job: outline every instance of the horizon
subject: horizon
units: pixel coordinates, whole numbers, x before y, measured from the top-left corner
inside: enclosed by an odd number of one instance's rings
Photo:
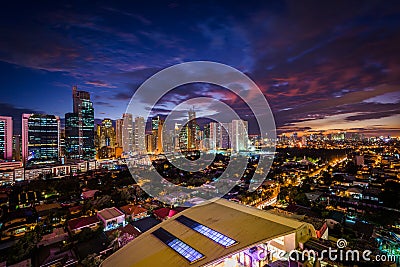
[[[180,63],[201,60],[221,62],[236,68],[249,76],[260,88],[271,106],[279,132],[358,131],[367,135],[400,135],[400,74],[398,48],[400,32],[400,5],[394,1],[383,5],[373,1],[358,3],[337,2],[333,4],[306,2],[301,5],[295,2],[253,3],[233,5],[224,2],[203,4],[174,1],[160,2],[156,5],[137,3],[128,4],[100,2],[94,6],[89,3],[70,4],[62,1],[51,6],[41,3],[25,3],[24,9],[16,2],[2,9],[0,37],[8,42],[0,43],[0,69],[3,73],[1,81],[3,86],[0,104],[0,114],[13,116],[17,133],[20,127],[19,116],[23,113],[46,113],[62,117],[72,110],[71,88],[75,83],[80,90],[90,92],[96,119],[110,118],[114,121],[122,116],[132,95],[145,80],[164,68]],[[251,125],[252,117],[242,100],[220,87],[208,84],[191,84],[179,87],[161,99],[153,109],[154,114],[166,115],[176,105],[190,98],[208,96],[228,104]],[[151,94],[157,94],[160,88],[153,88]],[[147,105],[147,99],[143,99],[143,106]]]

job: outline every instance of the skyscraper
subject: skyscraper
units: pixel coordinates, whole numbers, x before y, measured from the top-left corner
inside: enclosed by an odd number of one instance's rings
[[[137,117],[135,118],[134,129],[134,135],[135,143],[134,141],[135,147],[135,151],[139,153],[141,153],[145,151],[146,149],[145,130],[145,125],[144,118],[142,117]]]
[[[123,119],[117,119],[116,122],[115,133],[116,131],[116,146],[119,147],[123,147],[122,138],[123,140],[122,136],[123,124]]]
[[[12,117],[0,116],[0,159],[8,160],[12,160],[13,150],[12,152],[13,136],[13,124]]]
[[[180,151],[181,147],[179,146],[181,145],[180,142],[180,134],[182,127],[183,126],[179,123],[175,123],[174,132],[174,140],[173,138],[174,146],[174,151]]]
[[[122,139],[124,152],[128,154],[133,152],[134,146],[134,138],[133,119],[132,114],[126,113],[124,113],[123,116]]]
[[[58,116],[43,114],[22,114],[22,155],[24,162],[27,166],[41,164],[57,163],[59,160],[59,148],[60,144],[59,140],[60,132],[60,120]]]
[[[227,149],[231,148],[232,147],[231,145],[232,127],[232,123],[220,123],[219,126],[219,141],[217,141],[218,144],[220,148]]]
[[[158,141],[161,136],[159,136],[159,125],[161,120],[159,116],[156,116],[152,118],[152,124],[151,122],[152,132],[152,136],[153,143],[151,147],[155,150],[157,149]]]
[[[235,152],[243,151],[247,150],[248,146],[248,123],[247,121],[239,120],[232,120],[232,136],[231,134],[232,140],[231,144],[232,146],[232,151]]]
[[[163,141],[164,137],[163,136],[163,132],[164,120],[159,120],[158,127],[157,132],[158,130],[157,136],[157,140],[156,153],[159,154],[164,152],[163,145]]]
[[[97,153],[99,158],[110,158],[115,156],[116,139],[115,130],[113,126],[112,125],[112,120],[108,118],[107,118],[102,121],[101,125],[97,125],[97,137],[96,135],[97,142],[96,140],[97,146]]]
[[[70,129],[66,131],[66,148],[68,148],[65,155],[69,158],[90,159],[94,158],[95,153],[94,140],[94,111],[93,104],[90,100],[90,93],[83,91],[78,91],[77,86],[73,86],[73,113],[67,113],[70,120],[71,124],[66,124],[66,128],[69,127]],[[67,123],[67,117],[66,120]]]
[[[197,129],[196,118],[196,114],[193,108],[189,110],[188,114],[189,120],[187,124],[188,129],[187,134],[187,143],[188,141],[187,149],[190,150],[194,150],[198,149],[197,138]]]
[[[214,122],[210,122],[209,127],[209,137],[208,135],[209,141],[209,149],[215,150],[216,149],[220,147],[220,130],[221,126],[220,123]]]
[[[80,150],[79,145],[80,147],[79,139],[80,141],[79,132],[79,118],[77,114],[75,113],[66,113],[65,116],[65,154],[67,158],[74,159],[79,159],[81,158],[80,154]]]
[[[21,135],[13,135],[13,160],[20,161],[21,161],[21,153],[22,149],[21,148],[21,144],[22,140],[21,139]]]

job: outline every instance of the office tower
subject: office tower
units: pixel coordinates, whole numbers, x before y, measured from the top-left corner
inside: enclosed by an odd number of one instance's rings
[[[203,141],[202,139],[203,145],[203,149],[207,149],[207,150],[211,149],[210,132],[210,124],[206,124],[205,126],[204,124],[203,137]]]
[[[220,148],[225,149],[229,149],[233,146],[231,146],[232,126],[232,123],[220,123],[219,126],[219,142],[217,139],[217,144]]]
[[[161,153],[162,151],[162,131],[163,123],[164,121],[158,116],[152,118],[152,136],[153,142],[152,146],[154,150],[158,153]],[[159,151],[157,150],[160,149]]]
[[[21,161],[21,150],[22,152],[21,146],[22,148],[21,144],[22,140],[21,139],[21,135],[13,135],[13,160],[17,161]]]
[[[154,150],[154,136],[151,134],[147,134],[145,135],[145,139],[146,149],[147,153],[152,153]]]
[[[43,114],[22,114],[22,157],[26,166],[41,164],[56,163],[59,161],[59,152],[60,120],[58,116]]]
[[[80,152],[80,146],[79,139],[80,141],[79,132],[79,118],[77,114],[75,113],[66,113],[65,116],[65,156],[70,159],[80,159],[81,157]]]
[[[65,154],[66,147],[65,144],[65,129],[60,129],[59,146],[59,154],[60,158],[64,158]]]
[[[178,123],[175,123],[173,139],[174,145],[174,150],[176,151],[180,151],[180,132],[182,128],[182,124]]]
[[[188,150],[188,128],[187,123],[185,126],[180,128],[179,133],[179,138],[178,136],[179,144],[179,149],[180,151],[184,151]]]
[[[211,150],[215,150],[220,147],[220,128],[222,127],[220,123],[214,122],[210,122],[209,127],[209,147]]]
[[[93,104],[90,100],[90,93],[83,91],[78,91],[77,86],[73,86],[73,113],[66,113],[66,155],[68,158],[83,159],[91,159],[95,157],[94,134],[94,111]],[[67,126],[67,115],[70,122]]]
[[[233,152],[238,152],[247,150],[248,144],[248,128],[247,121],[239,120],[232,120],[232,141],[231,143]]]
[[[115,129],[116,135],[116,146],[119,147],[123,147],[123,141],[122,143],[123,138],[122,137],[123,123],[123,119],[120,119],[116,120],[116,125]]]
[[[133,152],[134,146],[134,136],[133,119],[132,114],[126,113],[124,113],[123,116],[122,138],[123,144],[123,148],[124,152],[128,154]]]
[[[139,153],[145,152],[146,148],[145,129],[145,125],[144,118],[142,117],[137,117],[135,118],[134,129],[134,137],[135,151]]]
[[[191,108],[188,113],[189,120],[187,124],[187,129],[188,127],[187,134],[187,149],[190,150],[194,150],[198,149],[197,136],[197,129],[196,118],[196,114],[193,108]]]
[[[156,153],[159,154],[163,153],[164,152],[163,147],[163,141],[164,137],[163,136],[163,132],[164,120],[159,120],[157,132],[156,149]]]
[[[13,142],[13,124],[12,117],[0,116],[0,159],[7,160],[12,160],[13,153],[12,148]]]
[[[112,120],[108,118],[107,118],[102,121],[101,125],[97,125],[96,145],[97,149],[98,158],[102,159],[114,157],[115,155],[116,139],[115,130],[113,126],[112,125]]]

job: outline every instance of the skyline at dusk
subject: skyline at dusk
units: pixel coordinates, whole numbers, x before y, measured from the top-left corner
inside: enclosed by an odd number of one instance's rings
[[[213,61],[229,65],[247,74],[260,88],[266,97],[273,112],[279,132],[306,131],[359,131],[368,134],[400,135],[400,56],[398,49],[400,42],[400,4],[389,1],[383,5],[377,1],[320,3],[313,1],[298,3],[294,1],[261,3],[251,2],[233,5],[228,2],[197,2],[171,1],[152,3],[127,3],[83,2],[76,5],[61,1],[50,6],[34,2],[14,3],[2,8],[0,20],[0,59],[1,81],[0,115],[13,116],[16,127],[20,127],[21,113],[47,113],[62,117],[72,109],[71,89],[73,85],[90,93],[94,106],[96,119],[110,118],[114,120],[121,118],[135,90],[148,78],[164,68],[180,63],[200,60]],[[245,120],[251,120],[243,102],[225,89],[216,86],[195,84],[178,88],[163,98],[154,109],[159,115],[166,115],[172,107],[188,99],[205,96],[226,102]],[[151,94],[157,94],[158,89],[154,88]]]

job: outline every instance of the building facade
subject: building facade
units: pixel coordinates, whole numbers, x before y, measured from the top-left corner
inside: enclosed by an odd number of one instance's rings
[[[43,114],[22,114],[22,155],[25,165],[29,166],[41,164],[48,164],[57,163],[59,160],[59,151],[60,143],[59,139],[60,135],[60,120],[58,116]]]
[[[0,160],[12,160],[13,156],[13,122],[12,117],[0,116]]]
[[[83,91],[78,91],[77,86],[73,86],[73,113],[67,113],[66,116],[66,154],[67,158],[84,159],[93,159],[95,155],[94,136],[94,111],[93,104],[90,100],[90,93]],[[69,122],[67,126],[67,114]]]

